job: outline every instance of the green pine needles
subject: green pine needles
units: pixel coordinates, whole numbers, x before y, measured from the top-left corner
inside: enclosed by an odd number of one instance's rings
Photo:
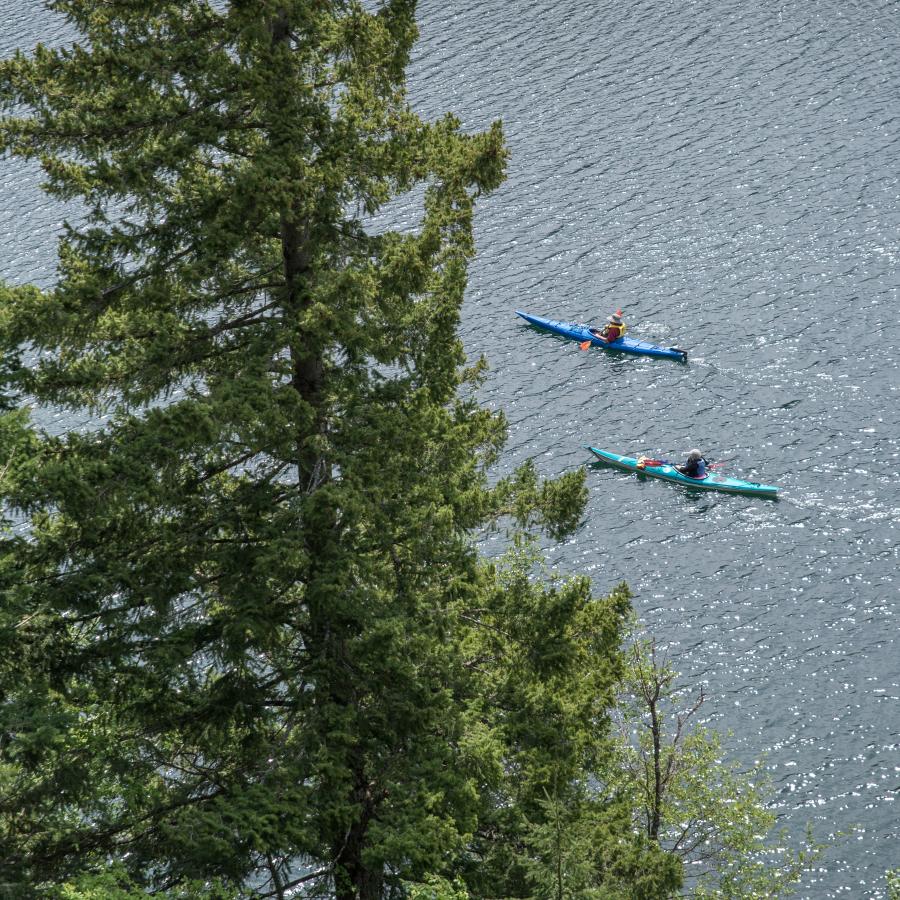
[[[541,486],[531,466],[489,488],[484,475],[503,443],[504,421],[458,393],[478,372],[467,369],[456,330],[472,245],[473,201],[501,184],[507,155],[500,126],[467,136],[452,117],[425,124],[408,107],[403,74],[416,33],[413,2],[396,0],[371,7],[339,0],[256,2],[58,0],[52,4],[83,36],[77,45],[16,56],[2,64],[3,145],[8,153],[41,160],[51,195],[88,211],[61,239],[58,284],[51,292],[4,287],[0,316],[6,392],[13,403],[57,406],[94,423],[59,437],[30,424],[21,408],[3,417],[2,492],[9,526],[0,547],[2,606],[0,856],[6,893],[19,897],[67,884],[70,894],[151,889],[174,897],[207,891],[282,898],[295,891],[378,898],[428,876],[486,869],[476,859],[516,857],[519,828],[558,756],[571,779],[587,751],[568,732],[601,722],[616,674],[618,638],[628,599],[593,605],[585,582],[547,589],[480,560],[471,534],[498,521],[564,534],[575,526],[585,499],[580,473]],[[419,183],[426,185],[422,220],[413,231],[369,234],[360,219]],[[540,734],[530,734],[527,712],[544,717]],[[506,894],[501,866],[494,889]]]

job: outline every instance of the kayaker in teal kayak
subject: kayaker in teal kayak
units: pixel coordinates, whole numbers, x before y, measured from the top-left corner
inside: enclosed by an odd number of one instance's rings
[[[706,477],[708,463],[699,449],[692,449],[688,454],[686,462],[680,466],[676,466],[676,469],[685,475],[699,480]]]
[[[676,466],[666,459],[653,459],[646,457],[639,457],[637,463],[637,469],[643,469],[647,466],[672,465],[677,471],[686,476],[698,480],[704,479],[707,475],[708,462],[703,456],[699,449],[691,449],[684,464]]]
[[[586,448],[603,463],[616,466],[631,472],[636,472],[649,477],[691,487],[696,490],[706,490],[749,495],[772,498],[777,498],[779,490],[778,486],[743,480],[721,475],[714,470],[723,463],[707,463],[698,450],[691,451],[688,462],[683,466],[675,466],[666,461],[643,455],[635,457],[627,456],[590,446]],[[702,460],[708,471],[703,478],[684,474],[682,470],[688,467],[688,463],[697,464]],[[696,471],[703,471],[698,464]]]
[[[610,316],[605,326],[602,330],[598,329],[590,329],[591,334],[610,343],[619,339],[625,335],[627,328],[622,317],[622,311],[621,309]]]

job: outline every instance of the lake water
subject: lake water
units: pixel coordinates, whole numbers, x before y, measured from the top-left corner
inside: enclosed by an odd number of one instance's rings
[[[421,38],[409,76],[414,104],[427,117],[453,110],[471,130],[502,117],[512,155],[507,183],[480,204],[477,220],[478,257],[472,267],[462,333],[471,355],[485,354],[493,369],[482,395],[511,421],[504,469],[530,457],[547,476],[587,466],[590,499],[584,522],[571,541],[547,548],[550,563],[562,573],[588,572],[599,592],[626,580],[643,624],[669,647],[686,682],[705,686],[712,723],[735,734],[729,744],[742,760],[766,757],[782,825],[799,835],[808,821],[820,837],[856,826],[803,881],[802,897],[884,897],[884,869],[900,865],[900,643],[897,636],[900,523],[900,5],[882,0],[668,2],[428,0],[420,5]],[[51,283],[61,211],[38,192],[36,170],[0,162],[0,261],[7,280]],[[591,464],[585,443],[623,452],[679,456],[697,445],[734,475],[783,486],[779,502],[692,492]],[[607,355],[530,329],[513,315],[516,308],[560,318],[598,321],[621,306],[634,336],[689,348],[689,364]],[[34,0],[6,0],[0,51],[59,38],[59,26]]]

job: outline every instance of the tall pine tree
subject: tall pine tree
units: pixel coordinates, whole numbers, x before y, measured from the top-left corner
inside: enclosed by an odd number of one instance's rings
[[[506,156],[500,126],[467,136],[452,117],[425,124],[408,107],[403,74],[416,33],[413,0],[367,4],[343,0],[52,0],[82,37],[75,45],[16,56],[0,66],[5,151],[41,161],[51,195],[86,212],[61,239],[56,288],[3,287],[0,323],[6,392],[21,406],[1,418],[0,485],[8,523],[0,548],[0,864],[7,893],[21,897],[99,871],[101,881],[180,894],[217,883],[241,896],[286,896],[295,889],[322,890],[338,898],[377,898],[432,874],[463,875],[482,892],[527,891],[527,832],[541,812],[550,756],[567,781],[586,775],[583,728],[604,726],[627,599],[594,606],[584,582],[558,590],[508,578],[476,554],[473,533],[505,518],[516,529],[543,527],[558,536],[574,528],[585,498],[580,474],[542,485],[530,466],[490,487],[484,475],[502,447],[504,422],[478,406],[456,330],[472,244],[473,202],[503,179]],[[423,219],[409,231],[373,233],[363,222],[393,196],[424,185]],[[59,436],[29,424],[24,407],[53,406],[85,424]]]

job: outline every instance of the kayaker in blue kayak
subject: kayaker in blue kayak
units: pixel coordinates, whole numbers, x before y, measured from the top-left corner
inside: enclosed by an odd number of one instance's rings
[[[619,310],[610,316],[603,330],[590,328],[591,334],[610,343],[617,340],[625,335],[627,328],[622,317],[621,310]]]

